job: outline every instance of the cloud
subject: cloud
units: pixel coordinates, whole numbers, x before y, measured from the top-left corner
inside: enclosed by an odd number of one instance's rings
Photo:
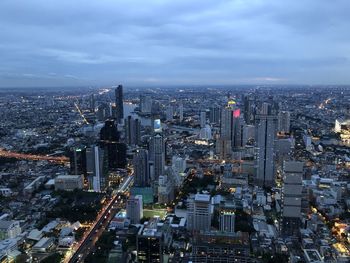
[[[276,0],[182,0],[174,1],[112,0],[92,1],[3,0],[0,3],[0,30],[1,34],[0,49],[0,86],[9,86],[28,85],[28,78],[32,74],[30,85],[56,86],[63,83],[67,85],[109,85],[122,82],[126,85],[173,84],[223,84],[256,83],[304,83],[308,84],[321,83],[329,84],[346,83],[350,82],[349,72],[350,37],[348,30],[350,23],[347,12],[350,7],[350,2],[345,0],[308,0],[302,1],[286,0],[282,1]]]

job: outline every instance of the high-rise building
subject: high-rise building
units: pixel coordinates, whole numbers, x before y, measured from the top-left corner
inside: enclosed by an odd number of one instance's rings
[[[95,111],[95,99],[94,94],[91,94],[90,97],[90,111],[94,113]]]
[[[126,164],[126,146],[118,141],[120,136],[116,126],[115,121],[110,119],[106,121],[104,127],[101,128],[100,135],[100,142],[101,146],[104,150],[108,158],[108,168],[124,168]]]
[[[290,112],[288,111],[280,111],[278,115],[278,131],[284,133],[290,133]]]
[[[141,195],[137,195],[133,197],[132,196],[128,199],[126,203],[126,208],[127,216],[130,220],[132,225],[133,224],[138,224],[143,216],[143,204],[142,197]]]
[[[211,224],[211,210],[210,195],[204,194],[197,194],[188,199],[188,217],[187,228],[190,230],[195,231],[199,231],[201,230],[206,231],[210,230]]]
[[[234,233],[235,231],[235,213],[232,211],[231,211],[224,210],[220,211],[220,231],[225,232]]]
[[[82,175],[82,174],[86,176],[86,147],[78,147],[71,149],[70,156],[70,173],[73,174],[78,175]]]
[[[221,116],[221,108],[217,106],[214,106],[209,108],[209,120],[211,124],[216,124],[217,126],[220,122]]]
[[[282,233],[286,235],[296,235],[298,234],[301,221],[302,191],[302,185],[303,171],[304,163],[296,161],[286,161],[283,165],[283,177],[282,200],[283,200],[281,226]]]
[[[140,111],[143,113],[151,113],[152,107],[152,98],[150,96],[146,95],[141,95],[140,98]]]
[[[184,103],[180,102],[178,111],[180,111],[178,113],[179,117],[179,121],[182,122],[183,120],[184,114],[183,110],[184,112],[183,106],[183,104]]]
[[[206,122],[206,113],[205,111],[201,111],[200,114],[200,128],[205,128]]]
[[[165,159],[165,145],[163,135],[160,133],[155,133],[152,137],[150,141],[149,148],[150,158],[152,162],[153,160],[154,166],[154,180],[158,180],[159,176],[163,174],[164,173]]]
[[[150,182],[149,165],[148,151],[144,149],[138,149],[134,155],[133,159],[134,175],[134,185],[138,187],[143,187],[150,186]]]
[[[254,124],[254,100],[252,96],[251,95],[248,95],[244,96],[244,112],[243,114],[245,122],[248,125]]]
[[[122,85],[118,85],[118,86],[115,90],[116,108],[116,118],[118,123],[119,123],[123,120],[124,116],[123,99],[123,87]]]
[[[139,119],[133,119],[132,116],[128,116],[125,120],[125,129],[126,141],[128,145],[139,145],[141,140],[141,123]]]
[[[106,159],[104,155],[104,151],[99,147],[97,146],[93,146],[86,149],[87,171],[87,176],[89,185],[89,189],[94,191],[97,192],[101,192],[105,191],[107,186],[108,186],[107,169],[106,164]]]
[[[173,120],[174,110],[172,105],[168,105],[166,109],[166,119],[167,121],[171,121]]]
[[[275,177],[275,166],[274,162],[275,152],[275,141],[277,126],[277,120],[276,116],[272,115],[257,115],[256,120],[256,132],[257,154],[257,170],[256,174],[257,182],[259,186],[270,186],[274,185]]]
[[[226,140],[231,140],[232,142],[233,136],[233,107],[230,105],[228,105],[222,109],[221,114],[220,136],[221,139]]]

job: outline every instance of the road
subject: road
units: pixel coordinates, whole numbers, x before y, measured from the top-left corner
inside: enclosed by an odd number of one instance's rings
[[[94,224],[90,229],[84,236],[83,239],[72,248],[73,254],[64,261],[70,263],[80,262],[84,262],[84,260],[94,246],[96,242],[108,225],[109,223],[120,209],[119,206],[120,204],[118,199],[121,193],[125,192],[130,185],[133,179],[133,176],[129,176],[122,184],[118,189],[116,194],[111,200],[102,210],[99,214]]]
[[[57,163],[64,164],[69,162],[69,158],[65,156],[51,156],[43,155],[27,154],[14,152],[5,150],[1,148],[0,149],[0,157],[14,158],[16,159],[25,160],[29,160],[38,161],[43,160]]]

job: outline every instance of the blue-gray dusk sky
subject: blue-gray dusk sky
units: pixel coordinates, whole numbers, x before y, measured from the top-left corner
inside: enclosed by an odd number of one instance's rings
[[[11,87],[109,85],[121,83],[125,85],[194,85],[257,84],[350,84],[350,0],[174,0],[170,1],[160,0],[33,0],[0,0],[0,87]]]

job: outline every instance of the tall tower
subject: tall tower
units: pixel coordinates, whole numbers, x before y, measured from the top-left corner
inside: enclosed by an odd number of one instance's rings
[[[143,187],[150,186],[149,164],[148,151],[144,149],[138,149],[135,154],[133,158],[134,176],[135,174],[134,185],[138,187]]]
[[[246,123],[248,125],[254,124],[254,114],[253,109],[254,105],[254,101],[251,95],[245,95],[244,98],[244,112],[243,116]]]
[[[179,107],[179,114],[178,112],[179,116],[179,121],[182,122],[183,120],[183,109],[184,111],[183,107],[183,104],[184,103],[180,102]]]
[[[275,115],[257,115],[256,120],[256,131],[257,153],[257,182],[259,186],[270,186],[274,185],[275,175],[275,167],[274,163],[275,149],[275,140],[277,128],[277,119]]]
[[[122,122],[121,121],[124,117],[123,100],[123,87],[122,85],[118,85],[118,86],[115,90],[116,108],[116,118],[118,123]]]
[[[206,113],[205,111],[201,111],[200,114],[200,128],[205,128],[206,122]]]
[[[132,116],[128,116],[125,120],[125,129],[126,141],[128,145],[138,145],[140,144],[141,136],[141,124],[139,119],[133,119]]]
[[[86,149],[87,169],[87,174],[89,185],[89,189],[94,191],[97,192],[102,192],[106,189],[108,181],[107,175],[106,168],[104,164],[104,152],[102,149],[97,146],[93,146],[91,147]]]
[[[159,175],[163,175],[164,171],[165,161],[165,145],[163,137],[161,133],[155,133],[155,135],[151,138],[150,145],[151,161],[153,161],[154,165],[154,179],[158,181]]]

